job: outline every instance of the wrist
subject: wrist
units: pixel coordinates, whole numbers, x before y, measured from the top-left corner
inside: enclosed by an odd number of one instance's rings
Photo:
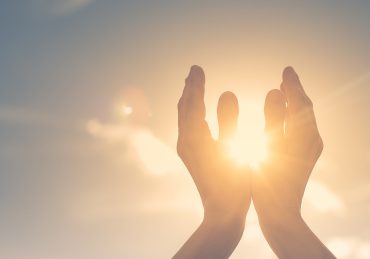
[[[202,223],[190,238],[173,258],[228,258],[232,253],[243,235],[245,218],[241,217],[241,214],[227,213],[221,213],[214,210],[205,210],[204,217]]]
[[[245,226],[246,214],[238,211],[239,212],[233,212],[223,213],[212,211],[207,211],[207,209],[204,213],[203,222],[201,223],[211,227],[212,228],[216,228],[220,229],[231,230],[231,232],[243,232]]]
[[[279,258],[336,258],[315,235],[305,222],[300,213],[290,213],[280,214],[276,217],[259,218],[262,231],[267,241],[272,249]]]
[[[234,223],[235,224],[242,225],[244,226],[246,218],[246,216],[249,206],[246,208],[241,206],[237,206],[226,208],[220,208],[213,206],[214,207],[206,206],[205,207],[204,212],[203,221],[209,222],[210,224],[214,224],[229,225]]]
[[[290,239],[294,237],[298,229],[302,230],[306,225],[300,213],[280,213],[276,215],[271,215],[267,217],[259,217],[259,223],[262,231],[267,241],[276,240],[281,238],[286,239]]]
[[[270,211],[266,211],[258,214],[259,221],[261,225],[261,227],[276,228],[281,228],[293,224],[291,223],[296,223],[296,224],[304,222],[300,212],[300,210],[293,208],[291,209],[278,210]]]
[[[230,245],[229,251],[232,252],[241,239],[244,231],[245,225],[245,218],[240,214],[232,214],[224,215],[226,214],[220,215],[216,214],[205,214],[201,225],[205,230],[206,228],[209,238],[214,237],[218,237],[219,241],[224,240],[223,242]]]

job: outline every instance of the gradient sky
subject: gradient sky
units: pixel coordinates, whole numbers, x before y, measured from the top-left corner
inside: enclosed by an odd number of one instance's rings
[[[302,214],[314,231],[340,258],[370,258],[370,122],[368,114],[370,110],[370,2],[366,0],[288,1],[185,1],[41,0],[19,1],[3,1],[0,5],[0,258],[15,259],[65,259],[170,258],[201,222],[202,207],[194,184],[175,153],[177,130],[176,105],[191,64],[202,65],[206,74],[206,95],[207,117],[215,134],[216,105],[219,94],[227,90],[235,91],[244,107],[240,114],[254,131],[263,130],[263,99],[269,89],[279,87],[282,69],[288,65],[294,66],[314,104],[316,116],[325,147],[307,188]],[[255,213],[251,207],[244,236],[231,258],[275,258],[260,232]]]

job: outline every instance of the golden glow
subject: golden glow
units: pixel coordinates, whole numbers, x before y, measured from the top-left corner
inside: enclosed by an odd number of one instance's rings
[[[344,203],[337,195],[320,182],[314,180],[310,180],[306,188],[304,199],[314,208],[318,211],[324,213],[333,212],[338,215],[342,215],[346,212]],[[319,203],[316,201],[320,200]]]
[[[159,139],[153,135],[150,131],[146,130],[138,130],[135,134],[131,136],[131,140],[134,147],[141,161],[148,171],[153,174],[158,175],[182,171],[185,171],[185,169],[176,153],[173,150],[173,149],[164,143]]]
[[[247,165],[253,168],[258,168],[261,163],[267,156],[267,141],[266,136],[264,133],[264,122],[263,107],[259,104],[240,98],[239,101],[239,114],[237,131],[232,139],[225,141],[225,146],[227,154],[237,163],[241,165]],[[214,118],[207,118],[214,137],[216,138],[215,130],[218,124]]]
[[[251,166],[253,168],[258,168],[261,163],[267,156],[265,134],[255,134],[247,136],[239,133],[227,143],[228,153],[232,159],[234,159],[238,164]]]
[[[262,161],[267,157],[266,138],[264,131],[264,119],[263,110],[261,106],[250,101],[244,101],[242,98],[239,102],[240,108],[237,131],[234,137],[229,141],[228,148],[229,148],[228,153],[237,163],[250,166],[253,168],[258,168]]]
[[[124,116],[128,116],[132,114],[133,113],[133,109],[132,107],[127,105],[123,105],[121,111]]]

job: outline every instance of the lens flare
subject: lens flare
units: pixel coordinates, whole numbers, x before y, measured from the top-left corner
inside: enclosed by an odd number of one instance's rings
[[[123,115],[126,116],[128,116],[132,114],[133,113],[133,109],[132,107],[127,105],[123,105],[121,110]]]
[[[266,142],[266,138],[263,133],[259,134],[258,133],[252,134],[247,135],[238,133],[231,139],[226,143],[227,153],[235,162],[241,165],[248,165],[254,168],[258,168],[261,163],[267,157]]]
[[[225,148],[226,155],[235,161],[238,165],[246,165],[251,167],[257,169],[264,160],[267,159],[268,154],[267,143],[267,137],[264,132],[264,121],[263,108],[258,104],[254,102],[240,98],[239,103],[239,115],[237,129],[234,136],[230,140],[225,140],[223,144]],[[208,118],[209,124],[214,138],[217,138],[217,120],[215,120],[212,118]]]

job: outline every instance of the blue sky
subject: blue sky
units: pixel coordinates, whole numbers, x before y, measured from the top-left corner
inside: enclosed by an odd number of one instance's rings
[[[201,204],[195,187],[175,153],[177,126],[176,105],[190,66],[196,63],[204,68],[207,80],[206,91],[207,117],[211,126],[215,125],[217,98],[223,91],[233,90],[246,108],[240,113],[253,119],[250,128],[262,129],[264,96],[269,89],[279,87],[282,69],[288,65],[294,66],[313,101],[320,131],[324,141],[325,149],[312,175],[303,209],[305,219],[322,240],[341,258],[370,258],[369,208],[370,196],[370,124],[368,118],[370,94],[370,32],[370,3],[365,1],[170,1],[32,0],[28,1],[8,1],[1,4],[0,17],[0,257],[11,259],[169,258],[196,227],[201,218]],[[256,217],[251,210],[244,236],[232,258],[274,258],[259,230]]]

